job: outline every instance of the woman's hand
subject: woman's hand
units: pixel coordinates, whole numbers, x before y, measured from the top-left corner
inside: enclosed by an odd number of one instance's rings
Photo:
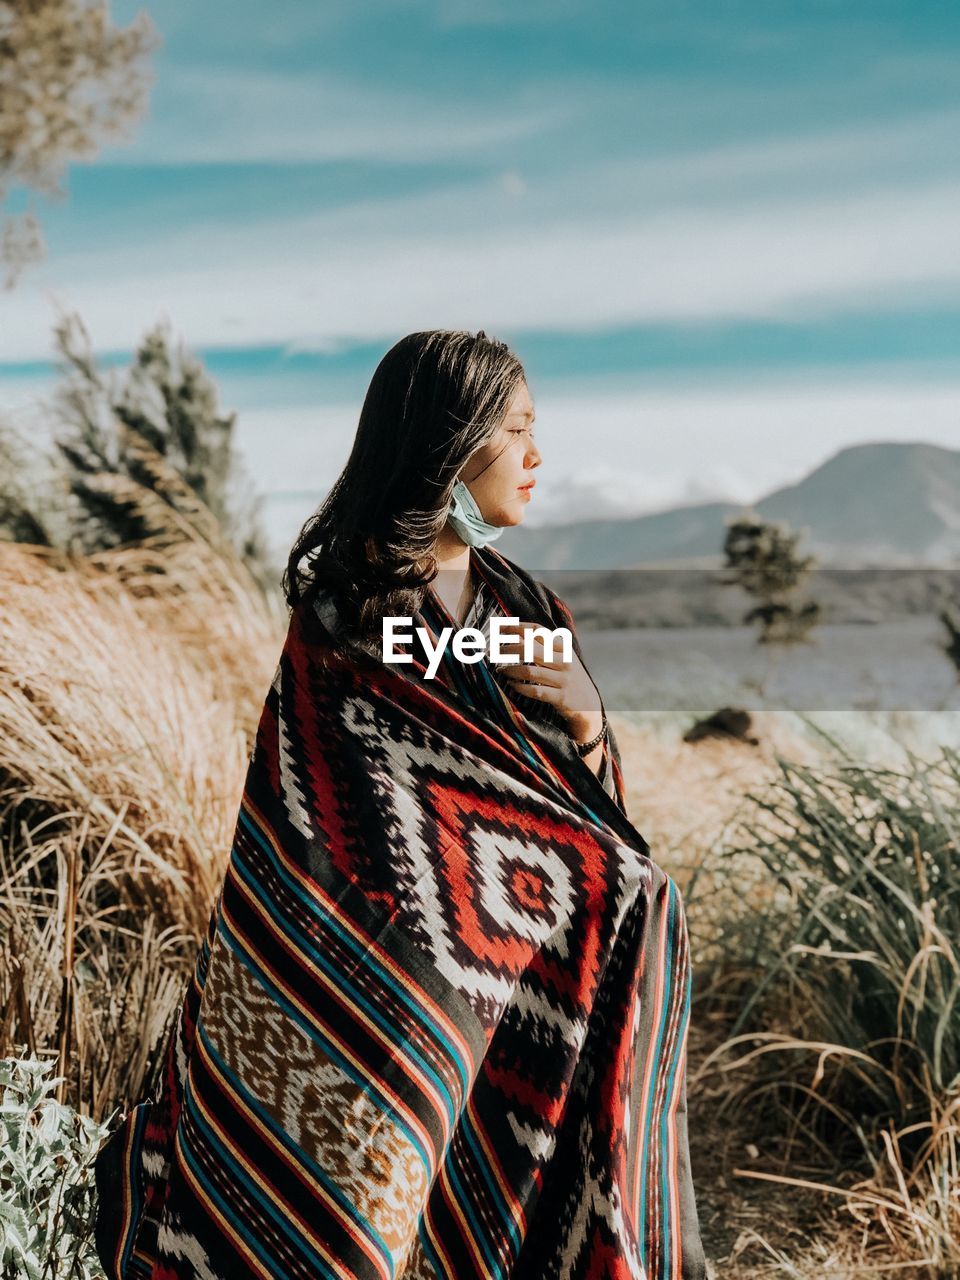
[[[519,691],[534,699],[552,704],[566,719],[569,733],[579,742],[586,742],[596,736],[602,726],[603,710],[599,693],[575,651],[570,662],[545,657],[545,637],[535,635],[533,639],[533,661],[529,663],[498,663],[497,668]],[[524,653],[524,632],[543,624],[521,621],[515,626],[500,625],[501,653],[515,653],[522,658]],[[602,748],[602,743],[585,758],[589,763]]]

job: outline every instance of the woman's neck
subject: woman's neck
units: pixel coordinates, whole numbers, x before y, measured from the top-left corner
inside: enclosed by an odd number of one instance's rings
[[[470,564],[470,547],[464,543],[449,525],[445,525],[438,536],[435,545],[434,551],[439,567],[445,570],[460,570],[465,574]]]
[[[471,548],[463,542],[449,526],[445,526],[438,537],[434,551],[439,569],[438,576],[431,585],[452,617],[460,624],[469,611],[474,595],[474,585],[471,579]]]

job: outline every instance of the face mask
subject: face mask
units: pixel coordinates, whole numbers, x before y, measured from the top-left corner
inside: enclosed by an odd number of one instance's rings
[[[502,534],[504,527],[493,525],[483,520],[480,510],[464,481],[458,481],[452,492],[452,498],[448,513],[449,522],[463,542],[470,546],[482,546],[494,540]]]

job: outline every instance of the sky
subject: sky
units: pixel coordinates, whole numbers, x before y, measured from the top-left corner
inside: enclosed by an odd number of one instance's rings
[[[125,24],[145,6],[161,36],[148,114],[131,138],[68,170],[64,200],[35,202],[49,247],[46,261],[0,298],[0,409],[28,417],[52,382],[52,327],[60,310],[78,310],[102,359],[124,363],[139,338],[161,317],[213,373],[255,483],[267,494],[271,533],[281,547],[327,491],[347,457],[366,386],[380,358],[402,334],[420,328],[481,328],[507,341],[522,359],[537,409],[537,442],[543,458],[528,523],[632,513],[714,498],[748,502],[805,474],[843,447],[874,440],[919,440],[960,447],[960,5],[931,3],[672,0],[670,4],[472,0],[305,4],[302,0],[115,3],[114,20]]]

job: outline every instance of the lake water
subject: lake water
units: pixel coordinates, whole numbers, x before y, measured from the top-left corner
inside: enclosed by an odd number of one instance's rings
[[[754,628],[710,626],[611,630],[578,629],[587,663],[609,709],[623,713],[677,711],[706,714],[728,703],[748,709],[815,711],[952,711],[960,721],[960,690],[955,669],[941,647],[948,634],[937,616],[927,614],[870,625],[820,625],[809,643],[789,647],[758,645]],[[755,687],[771,664],[762,694]]]

